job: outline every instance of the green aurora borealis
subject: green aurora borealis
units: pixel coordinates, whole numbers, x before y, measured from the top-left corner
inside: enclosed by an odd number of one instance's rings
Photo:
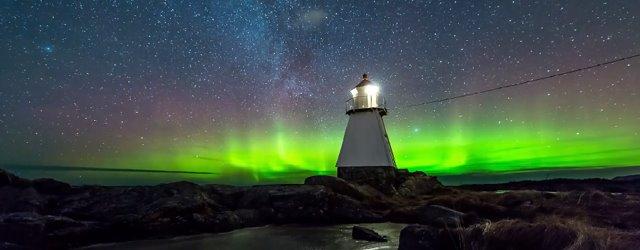
[[[636,121],[640,122],[639,112],[640,100],[633,94],[637,87],[635,83],[604,86],[598,83],[590,83],[594,91],[579,91],[580,86],[591,78],[582,76],[568,76],[554,82],[543,83],[538,86],[521,87],[458,100],[449,103],[409,108],[403,107],[392,108],[385,120],[396,159],[399,167],[425,171],[434,175],[450,175],[476,173],[502,173],[550,169],[636,166],[640,165],[640,130]],[[319,131],[314,124],[302,123],[292,127],[285,121],[276,121],[270,124],[256,124],[250,129],[228,129],[218,135],[193,135],[190,143],[177,143],[164,140],[163,135],[147,139],[151,142],[119,157],[107,157],[101,167],[124,166],[144,166],[150,169],[162,169],[216,172],[223,176],[234,176],[238,173],[246,173],[235,178],[252,178],[257,182],[299,171],[323,173],[333,171],[347,118],[337,107],[336,118],[340,121]],[[638,78],[633,72],[623,73],[627,65],[618,65],[615,70],[600,70],[599,74],[619,73],[621,77]],[[557,95],[547,91],[550,87],[563,94]],[[610,102],[612,96],[618,96],[617,102]],[[526,91],[528,96],[517,96]]]

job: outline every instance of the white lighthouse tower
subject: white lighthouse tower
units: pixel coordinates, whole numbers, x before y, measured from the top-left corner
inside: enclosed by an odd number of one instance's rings
[[[396,166],[395,161],[382,117],[387,114],[387,111],[384,99],[380,95],[380,90],[378,86],[369,80],[367,74],[364,74],[362,81],[351,90],[352,97],[346,103],[346,114],[350,116],[342,144],[337,163],[337,169],[338,177],[345,179],[358,181],[373,178],[384,179],[387,177],[395,176],[396,170]]]

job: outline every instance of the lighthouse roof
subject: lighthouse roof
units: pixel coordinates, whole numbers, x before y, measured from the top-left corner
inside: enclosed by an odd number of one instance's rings
[[[368,76],[367,74],[363,74],[363,78],[361,82],[360,83],[356,85],[356,88],[360,87],[364,87],[365,86],[371,84],[371,81],[368,80]]]

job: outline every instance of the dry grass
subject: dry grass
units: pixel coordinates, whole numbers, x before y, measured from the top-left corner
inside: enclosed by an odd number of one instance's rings
[[[568,249],[637,249],[640,244],[640,232],[626,232],[615,229],[594,227],[582,221],[576,220],[569,220],[553,216],[538,219],[534,222],[527,222],[520,220],[502,220],[495,222],[487,222],[473,225],[467,228],[447,229],[442,230],[441,239],[447,249]]]

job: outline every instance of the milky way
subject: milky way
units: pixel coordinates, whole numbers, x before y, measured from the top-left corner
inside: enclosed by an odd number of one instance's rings
[[[631,166],[640,164],[640,60],[636,59],[524,86],[436,104],[411,107],[407,105],[540,77],[640,52],[640,1],[540,1],[457,1],[364,1],[348,3],[329,1],[264,1],[209,1],[195,4],[188,1],[46,1],[42,2],[4,1],[0,14],[0,164],[18,164],[215,172],[224,176],[260,179],[298,171],[320,172],[333,170],[347,119],[343,104],[362,73],[369,73],[387,99],[389,114],[385,120],[398,165],[435,174],[488,173],[571,167]]]

